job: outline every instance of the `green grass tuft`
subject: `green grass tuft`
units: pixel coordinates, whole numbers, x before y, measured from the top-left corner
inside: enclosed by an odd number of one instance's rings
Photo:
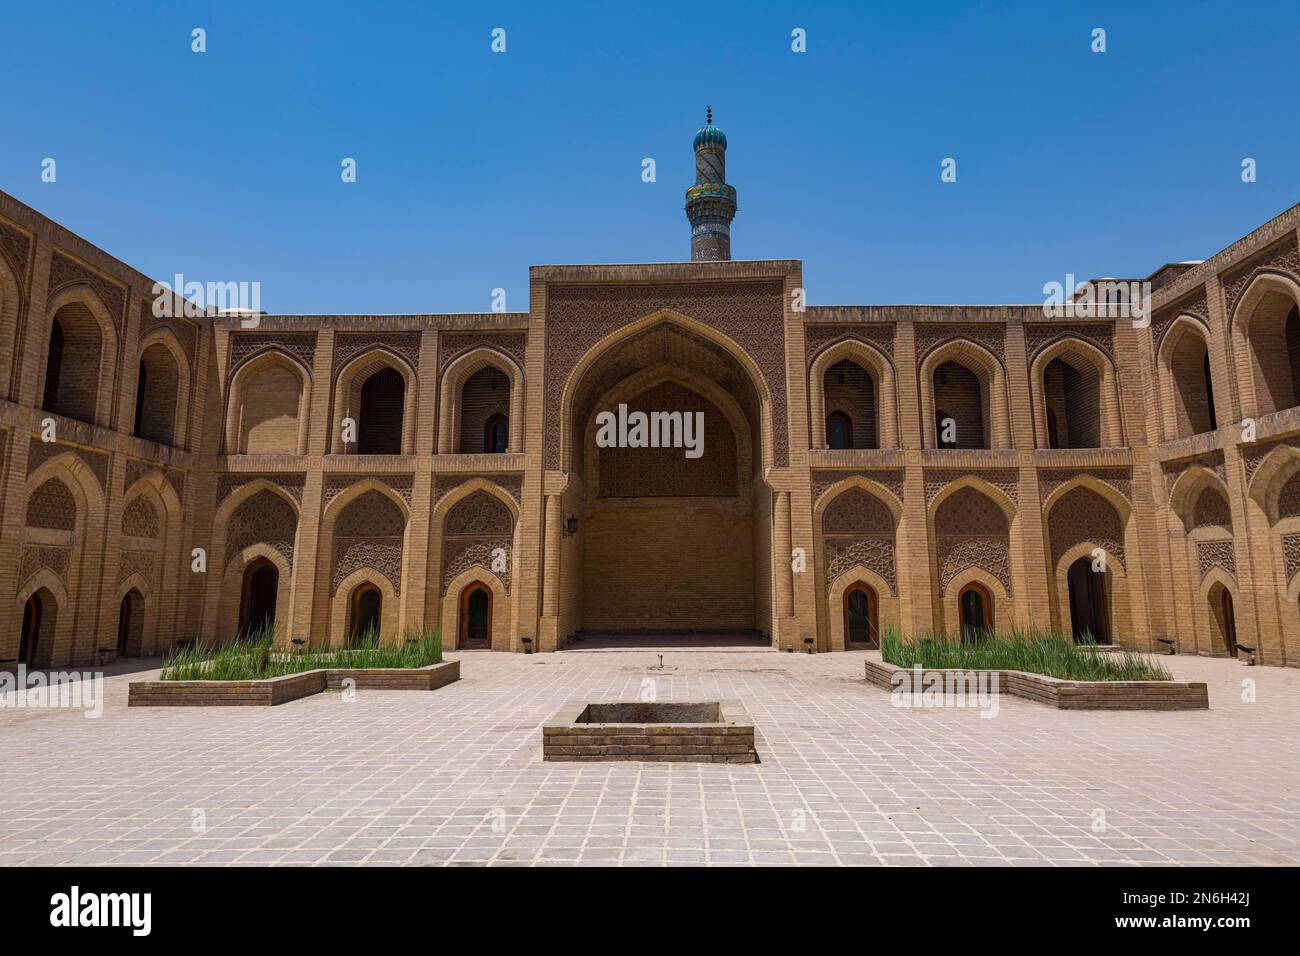
[[[442,662],[440,633],[436,630],[408,631],[396,643],[382,644],[373,630],[355,638],[348,648],[313,649],[277,641],[277,631],[266,625],[223,645],[205,645],[197,642],[175,648],[163,662],[161,680],[238,680],[261,679],[325,668],[341,669],[358,668],[417,668]]]
[[[1034,631],[988,632],[978,639],[964,640],[941,635],[924,635],[904,642],[895,628],[885,627],[881,639],[882,658],[887,662],[902,667],[1014,670],[1036,673],[1067,680],[1166,681],[1173,679],[1168,670],[1149,655],[1131,652],[1100,652],[1061,634]]]

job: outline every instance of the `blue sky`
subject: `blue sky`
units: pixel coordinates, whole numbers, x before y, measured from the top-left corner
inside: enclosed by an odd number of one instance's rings
[[[0,187],[150,276],[262,283],[262,307],[273,312],[487,311],[493,287],[506,288],[510,310],[527,309],[527,266],[540,263],[678,261],[690,256],[682,193],[694,178],[690,143],[708,102],[729,139],[728,177],[740,194],[732,245],[735,258],[802,258],[810,304],[1041,302],[1043,282],[1077,276],[1145,276],[1165,261],[1206,257],[1300,200],[1300,132],[1295,103],[1300,6],[1293,0],[1239,2],[795,3],[510,4],[318,3],[9,3],[0,35],[0,82],[8,93],[0,140]],[[206,28],[208,53],[190,52],[192,28]],[[1258,182],[1241,183],[1242,157],[1257,159]],[[58,182],[40,182],[42,158],[57,159]],[[358,182],[340,182],[342,158],[357,159]],[[944,157],[957,159],[957,183],[939,182]],[[1090,52],[1092,28],[1107,30],[1107,53]],[[507,53],[489,51],[493,27],[506,29]],[[641,182],[642,158],[656,159],[657,183]],[[790,51],[793,28],[807,30],[807,53]]]

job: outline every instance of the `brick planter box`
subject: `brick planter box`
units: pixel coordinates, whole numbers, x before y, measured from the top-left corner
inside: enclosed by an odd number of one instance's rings
[[[738,700],[700,703],[672,702],[652,703],[630,702],[589,703],[573,702],[558,710],[543,726],[543,759],[549,761],[673,761],[729,763],[758,763],[752,720]]]
[[[142,681],[129,684],[128,706],[273,706],[331,689],[341,688],[346,679],[354,679],[356,688],[403,690],[434,690],[459,679],[459,660],[417,668],[347,669],[319,669],[267,679],[227,681]]]
[[[935,674],[941,689],[946,676],[958,674],[998,674],[999,693],[1017,696],[1061,709],[1116,710],[1184,710],[1209,708],[1207,683],[1200,682],[1154,681],[1077,681],[1012,670],[972,671],[956,669],[927,668],[919,670],[923,681]],[[867,660],[865,664],[866,681],[886,689],[893,690],[895,675],[913,676],[917,671],[881,661]]]

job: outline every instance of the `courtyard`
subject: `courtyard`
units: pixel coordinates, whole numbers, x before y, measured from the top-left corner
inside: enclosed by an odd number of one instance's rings
[[[1176,679],[1209,682],[1209,712],[1069,712],[1006,696],[991,720],[973,709],[904,709],[891,706],[889,693],[863,682],[865,652],[807,655],[737,648],[679,650],[658,652],[603,648],[541,655],[461,652],[461,681],[432,692],[358,690],[354,701],[335,691],[269,708],[126,708],[128,682],[156,677],[158,661],[129,661],[106,669],[104,715],[90,720],[79,710],[0,709],[0,864],[401,865],[1161,865],[1300,864],[1300,671],[1194,657],[1163,658]],[[661,701],[740,699],[754,720],[760,764],[543,763],[540,726],[569,701],[638,700],[649,685]],[[1253,702],[1242,700],[1246,679],[1255,681]]]

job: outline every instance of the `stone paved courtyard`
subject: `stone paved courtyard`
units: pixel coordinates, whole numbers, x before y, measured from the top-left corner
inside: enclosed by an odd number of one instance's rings
[[[654,652],[642,650],[523,655],[461,653],[463,680],[436,692],[360,691],[354,703],[335,691],[272,708],[127,709],[126,684],[157,671],[109,668],[104,716],[89,720],[79,711],[0,709],[0,864],[829,864],[908,865],[1300,864],[1300,671],[1181,656],[1171,661],[1175,678],[1209,681],[1210,712],[1070,714],[1018,699],[1003,699],[998,717],[982,719],[976,710],[893,708],[887,692],[864,684],[861,652],[808,656],[749,651],[666,653],[661,673]],[[541,762],[540,725],[566,700],[637,699],[646,676],[656,677],[659,699],[741,699],[756,721],[760,765]],[[1241,680],[1257,680],[1258,702],[1241,701]],[[196,810],[205,815],[206,833],[191,828]],[[1093,832],[1096,811],[1105,811],[1105,832]]]

